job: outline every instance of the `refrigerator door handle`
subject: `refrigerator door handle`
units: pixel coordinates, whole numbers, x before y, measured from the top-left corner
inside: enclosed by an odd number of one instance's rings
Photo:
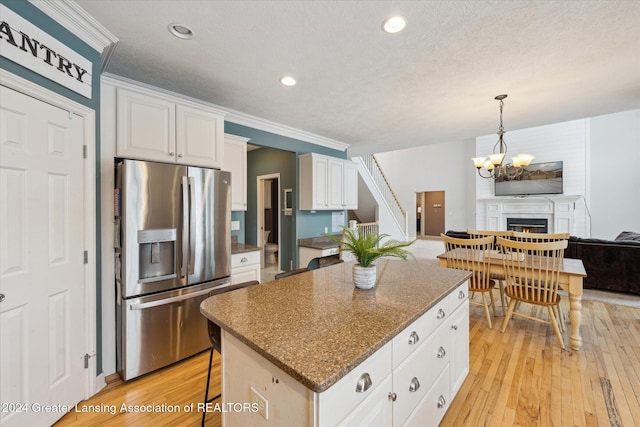
[[[189,178],[190,197],[191,201],[190,206],[189,246],[189,274],[194,274],[195,270],[195,243],[196,237],[195,233],[196,225],[196,208],[195,203],[196,197],[195,190],[195,178],[191,176]]]
[[[182,259],[180,271],[180,277],[186,276],[187,272],[187,264],[189,257],[188,249],[189,241],[189,187],[188,176],[182,176],[182,204],[183,208],[182,217]]]
[[[130,305],[130,310],[140,310],[169,304],[197,297],[208,293],[212,291],[211,287],[203,290],[198,291],[184,294],[173,297],[168,298],[144,303],[135,303]]]

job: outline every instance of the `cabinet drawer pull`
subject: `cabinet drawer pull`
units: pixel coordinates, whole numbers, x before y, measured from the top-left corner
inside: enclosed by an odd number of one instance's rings
[[[388,396],[389,400],[392,400],[390,401],[395,402],[397,398],[397,394],[393,392],[389,392]]]
[[[414,392],[418,390],[420,388],[420,384],[417,378],[415,376],[411,381],[409,386],[409,390],[410,392]]]
[[[169,152],[169,156],[173,156],[176,154],[173,152]]]
[[[440,395],[437,402],[437,408],[443,408],[446,404],[446,400],[445,400],[444,396]]]
[[[372,385],[372,381],[369,374],[367,373],[363,373],[357,382],[356,388],[356,392],[361,393],[366,392]]]
[[[441,308],[440,308],[437,313],[437,319],[443,319],[446,315],[445,311]]]
[[[416,331],[412,331],[409,338],[408,343],[409,345],[413,345],[419,342],[420,339],[419,336]]]
[[[459,290],[458,298],[461,299],[465,299],[466,297],[466,296],[465,292],[461,290],[460,292]]]
[[[444,348],[441,346],[438,351],[437,354],[437,358],[444,358],[446,356],[446,352]]]
[[[183,157],[183,154],[178,154],[178,157],[181,158]]]
[[[457,330],[458,329],[457,325],[451,325],[451,329],[453,330]]]
[[[240,262],[243,263],[248,261],[249,260],[245,257],[244,257],[242,258],[241,258]]]

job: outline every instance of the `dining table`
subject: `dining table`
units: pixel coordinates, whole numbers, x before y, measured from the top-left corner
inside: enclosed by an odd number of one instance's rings
[[[582,307],[583,281],[587,274],[581,259],[563,258],[563,264],[559,273],[559,281],[560,287],[568,293],[570,311],[569,316],[571,326],[570,335],[570,345],[573,350],[579,350],[582,345],[582,339],[580,333],[580,328],[582,316]],[[502,257],[490,257],[489,264],[489,270],[492,275],[504,276],[505,272]],[[440,267],[447,267],[448,251],[437,256]]]

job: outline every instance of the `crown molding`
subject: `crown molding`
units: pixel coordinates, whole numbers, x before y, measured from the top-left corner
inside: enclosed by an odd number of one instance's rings
[[[72,0],[28,0],[35,6],[75,35],[92,48],[101,54],[101,73],[105,69],[116,47],[119,40],[108,30],[94,18]]]
[[[311,143],[317,145],[340,151],[346,151],[350,145],[346,143],[328,138],[305,131],[280,124],[271,121],[237,111],[227,109],[228,114],[225,118],[226,121],[279,135]]]
[[[111,84],[111,85],[136,91],[144,93],[151,96],[158,96],[159,94],[175,102],[201,109],[205,108],[215,113],[223,116],[227,116],[227,110],[220,106],[161,88],[152,85],[109,73],[103,73],[101,76],[101,83]]]

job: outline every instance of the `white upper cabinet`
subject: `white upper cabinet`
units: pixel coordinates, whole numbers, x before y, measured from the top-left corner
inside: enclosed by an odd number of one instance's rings
[[[300,210],[334,210],[357,209],[357,199],[358,173],[356,165],[352,161],[312,153],[300,155]]]
[[[214,113],[206,110],[186,106],[176,105],[176,146],[177,162],[192,165],[212,167],[222,167],[223,152],[224,118]]]
[[[221,112],[198,105],[146,89],[134,90],[127,88],[118,87],[116,91],[117,143],[116,148],[118,157],[155,161],[170,162],[204,167],[221,168],[223,152],[224,116]]]
[[[231,187],[232,211],[247,211],[247,143],[250,139],[228,134],[224,134],[224,154],[222,170],[231,172]]]

